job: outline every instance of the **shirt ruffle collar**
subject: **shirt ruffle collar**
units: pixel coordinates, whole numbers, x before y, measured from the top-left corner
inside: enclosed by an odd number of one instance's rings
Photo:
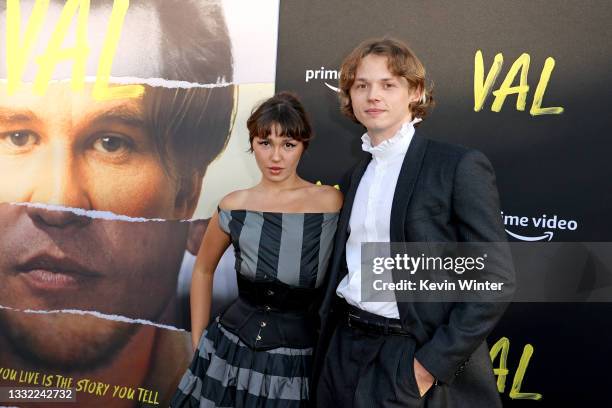
[[[362,143],[362,150],[373,155],[374,158],[380,159],[389,158],[397,155],[401,155],[405,154],[415,132],[414,125],[422,120],[421,118],[416,118],[411,121],[404,123],[396,134],[392,137],[382,142],[376,146],[372,146],[370,136],[366,133],[361,137]]]

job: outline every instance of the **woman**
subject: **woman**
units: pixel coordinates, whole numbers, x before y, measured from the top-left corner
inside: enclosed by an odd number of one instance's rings
[[[252,407],[302,407],[308,404],[308,380],[314,341],[318,293],[332,249],[332,242],[342,201],[341,193],[332,187],[316,185],[301,179],[296,172],[297,165],[311,138],[311,127],[301,103],[290,93],[279,93],[256,108],[247,121],[251,148],[262,175],[260,183],[249,189],[233,192],[223,198],[207,229],[196,260],[191,287],[192,340],[195,352],[193,361],[182,379],[171,405],[175,407],[215,406]],[[239,297],[224,313],[209,324],[213,273],[221,256],[230,243],[234,245]]]

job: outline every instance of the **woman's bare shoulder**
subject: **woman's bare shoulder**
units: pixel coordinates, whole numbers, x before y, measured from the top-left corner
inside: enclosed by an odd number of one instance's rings
[[[248,198],[250,194],[250,189],[246,189],[242,190],[237,190],[230,193],[223,197],[219,204],[219,208],[226,210],[230,210],[245,209]]]
[[[338,189],[332,186],[324,185],[312,185],[308,190],[309,196],[317,202],[316,206],[320,208],[319,212],[337,212],[341,209],[343,202],[343,195]]]

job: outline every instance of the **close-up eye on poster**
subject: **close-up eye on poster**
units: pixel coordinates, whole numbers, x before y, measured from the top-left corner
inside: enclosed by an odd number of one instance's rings
[[[608,2],[395,0],[0,0],[0,407],[97,407],[379,408],[602,407],[612,403],[607,387],[612,331],[606,317],[612,314],[612,192],[606,186],[612,173],[609,106],[612,4]]]

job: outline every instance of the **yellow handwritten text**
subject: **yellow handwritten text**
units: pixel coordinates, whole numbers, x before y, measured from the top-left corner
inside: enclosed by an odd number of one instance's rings
[[[1,380],[5,380],[16,381],[17,377],[17,370],[10,368],[12,369],[1,367],[0,368],[0,378]]]
[[[19,378],[18,382],[20,383],[33,384],[39,384],[39,374],[38,372],[21,370],[19,374]]]
[[[54,71],[60,61],[73,60],[71,87],[74,91],[83,90],[85,81],[85,67],[90,51],[87,35],[87,25],[91,0],[67,0],[44,53],[36,58],[38,69],[34,82],[34,91],[40,95],[44,94]],[[21,36],[21,9],[19,0],[7,0],[6,16],[7,22],[6,54],[7,60],[7,91],[12,94],[21,87],[23,74],[33,46],[39,35],[48,10],[49,0],[37,0],[29,17],[23,38]],[[112,64],[129,4],[129,0],[114,0],[112,11],[99,61],[96,79],[92,92],[94,99],[101,100],[120,98],[136,98],[143,95],[145,89],[141,84],[109,86]],[[76,45],[71,48],[62,48],[62,44],[77,12]]]
[[[535,350],[531,344],[525,344],[518,367],[513,377],[511,389],[508,395],[512,399],[542,400],[542,394],[529,392],[521,392],[521,386],[527,370],[529,362]],[[490,357],[493,363],[499,354],[499,366],[494,369],[494,375],[497,376],[497,387],[499,393],[503,393],[505,389],[506,379],[510,372],[507,366],[507,362],[510,346],[510,342],[508,338],[502,336],[491,348],[490,353]]]
[[[88,379],[81,379],[76,382],[76,392],[83,392],[95,395],[101,396],[105,396],[110,386],[109,384]]]
[[[129,387],[113,385],[113,397],[117,397],[121,399],[128,399],[133,400],[135,395],[135,391],[134,389]]]
[[[515,60],[498,89],[492,92],[495,97],[491,107],[492,112],[500,112],[507,96],[517,94],[516,108],[519,111],[524,111],[526,107],[527,96],[530,89],[528,82],[528,73],[531,59],[528,53],[523,53]],[[496,80],[500,73],[503,65],[503,53],[497,53],[485,79],[484,72],[484,62],[481,50],[477,50],[474,60],[474,110],[477,112],[481,110],[487,97],[491,92]],[[560,114],[564,111],[564,107],[550,107],[542,108],[543,98],[556,62],[552,57],[548,57],[545,62],[534,96],[530,110],[530,115],[535,116],[549,114]],[[519,80],[518,85],[513,85],[518,74]]]
[[[159,391],[138,387],[114,385],[99,381],[87,378],[81,378],[76,380],[72,377],[55,374],[41,373],[36,371],[18,370],[10,368],[0,367],[0,380],[8,380],[28,384],[41,385],[46,387],[67,388],[75,388],[77,392],[90,394],[98,396],[134,400],[151,405],[160,405]]]
[[[340,189],[340,186],[337,184],[336,184],[332,186],[338,190]],[[319,180],[314,184],[318,185],[322,185],[322,182]]]

